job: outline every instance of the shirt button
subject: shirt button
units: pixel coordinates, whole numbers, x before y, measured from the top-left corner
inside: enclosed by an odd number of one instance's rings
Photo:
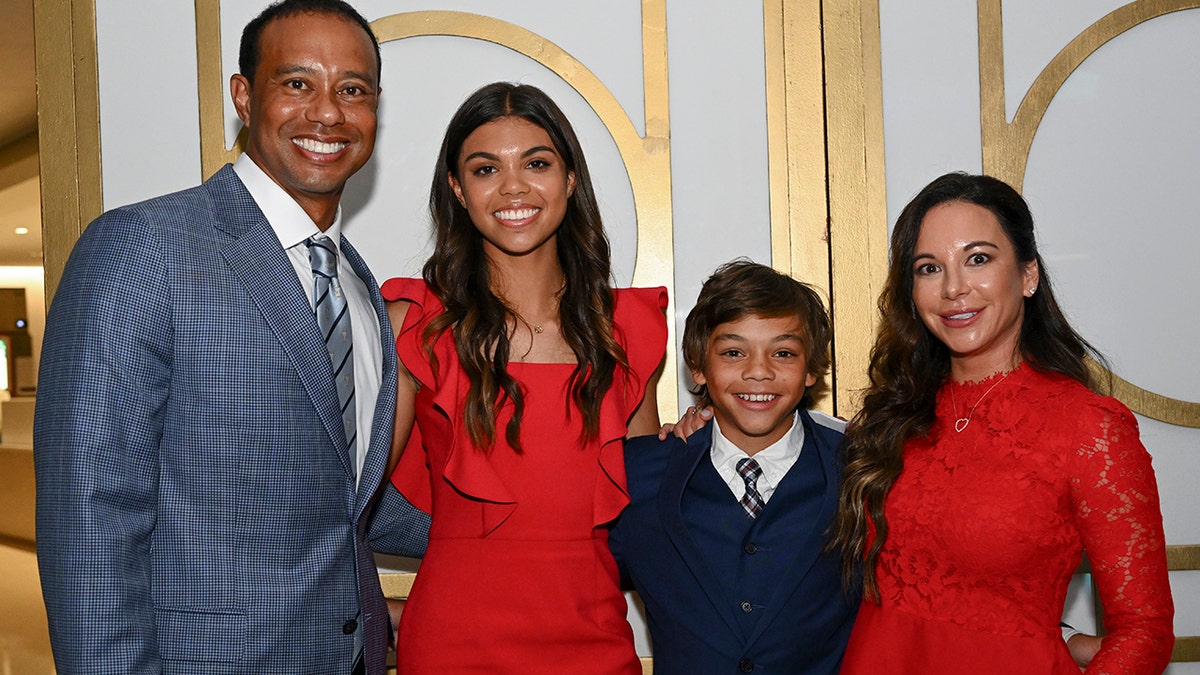
[[[344,624],[342,628],[344,634],[349,635],[355,633],[358,627],[357,620],[351,619]]]
[[[746,554],[753,555],[758,551],[758,547],[754,543],[749,543],[744,546],[744,550]]]
[[[738,663],[738,668],[739,672],[744,673],[751,673],[754,669],[754,663],[751,659],[747,658],[741,658]]]
[[[744,601],[740,603],[741,610],[745,613],[749,613],[753,611],[753,605],[748,601]]]

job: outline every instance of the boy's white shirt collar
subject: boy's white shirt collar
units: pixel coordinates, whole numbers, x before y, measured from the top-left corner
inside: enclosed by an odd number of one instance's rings
[[[753,455],[763,472],[757,482],[757,487],[765,503],[801,454],[805,439],[804,427],[799,417],[799,412],[794,412],[792,419],[792,425],[786,434],[776,442]],[[712,421],[713,429],[710,456],[712,463],[733,494],[740,499],[745,492],[745,481],[736,470],[737,461],[750,456],[731,441],[722,433],[715,416]]]

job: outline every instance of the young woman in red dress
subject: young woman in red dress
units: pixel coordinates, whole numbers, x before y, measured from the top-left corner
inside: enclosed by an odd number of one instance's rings
[[[437,244],[419,279],[393,279],[385,283],[402,366],[395,445],[403,449],[391,481],[415,506],[432,514],[429,544],[399,626],[398,663],[399,673],[641,673],[605,528],[628,503],[621,444],[626,435],[651,434],[659,430],[653,379],[665,351],[665,289],[611,289],[609,250],[582,150],[569,122],[545,93],[531,86],[495,82],[470,95],[450,121],[441,149],[429,199]]]
[[[1140,443],[1136,419],[1124,405],[1099,393],[1084,357],[1096,352],[1071,328],[1057,304],[1035,242],[1032,217],[1023,198],[1007,184],[986,176],[946,174],[927,186],[905,207],[893,231],[888,281],[879,303],[883,318],[870,362],[870,388],[849,432],[846,474],[834,539],[842,548],[848,582],[861,568],[864,598],[843,662],[842,673],[1044,673],[1079,674],[1058,630],[1069,580],[1086,549],[1103,603],[1106,634],[1086,673],[1162,673],[1174,642],[1161,513],[1151,458]]]

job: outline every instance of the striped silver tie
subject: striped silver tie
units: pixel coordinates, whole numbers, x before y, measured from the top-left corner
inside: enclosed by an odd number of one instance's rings
[[[307,240],[314,279],[314,309],[318,326],[322,332],[332,364],[345,432],[352,474],[357,475],[355,391],[351,318],[348,311],[348,304],[337,274],[337,248],[328,236],[317,235]],[[363,672],[364,634],[360,612],[351,631],[354,635],[354,663],[351,673],[355,675]]]
[[[331,239],[323,234],[307,239],[315,285],[314,302],[317,323],[322,332],[333,368],[352,472],[356,473],[357,457],[356,448],[356,420],[351,318],[348,311],[347,301],[337,275],[337,250]]]

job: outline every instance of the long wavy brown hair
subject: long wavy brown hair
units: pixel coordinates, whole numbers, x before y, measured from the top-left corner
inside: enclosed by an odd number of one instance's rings
[[[519,433],[524,411],[523,391],[507,369],[510,358],[510,326],[519,319],[510,306],[492,290],[492,269],[483,249],[483,238],[450,186],[449,177],[459,178],[460,151],[466,138],[480,126],[504,117],[517,117],[541,127],[549,135],[568,172],[575,175],[575,187],[556,237],[558,258],[566,281],[559,302],[559,321],[563,338],[574,352],[577,362],[569,381],[571,404],[583,414],[583,440],[595,438],[598,434],[600,403],[618,375],[627,373],[626,355],[614,336],[610,250],[583,152],[572,126],[556,104],[540,88],[498,81],[480,88],[466,99],[448,124],[434,172],[429,207],[435,229],[435,251],[423,267],[424,280],[443,303],[446,311],[429,322],[424,335],[429,357],[437,363],[431,347],[441,333],[451,330],[460,362],[470,384],[465,404],[465,426],[475,447],[488,452],[494,443],[499,409],[511,402],[514,412],[505,430],[505,441],[519,453],[521,448]]]
[[[903,467],[903,446],[908,439],[927,435],[935,419],[936,394],[950,373],[949,349],[924,326],[913,301],[914,253],[922,222],[931,209],[947,202],[967,202],[987,209],[996,216],[1020,263],[1038,262],[1039,274],[1038,292],[1024,300],[1024,316],[1017,345],[1025,362],[1039,371],[1061,373],[1095,389],[1097,385],[1085,359],[1089,355],[1104,364],[1104,358],[1070,326],[1055,298],[1048,271],[1037,249],[1032,215],[1024,199],[1009,185],[991,176],[950,173],[933,180],[903,209],[893,230],[887,283],[878,301],[881,320],[869,363],[869,384],[862,408],[848,426],[844,479],[830,547],[841,549],[844,586],[854,588],[860,570],[865,597],[879,601],[875,570],[878,556],[889,534],[884,507],[885,500]],[[874,538],[867,536],[873,525]]]

